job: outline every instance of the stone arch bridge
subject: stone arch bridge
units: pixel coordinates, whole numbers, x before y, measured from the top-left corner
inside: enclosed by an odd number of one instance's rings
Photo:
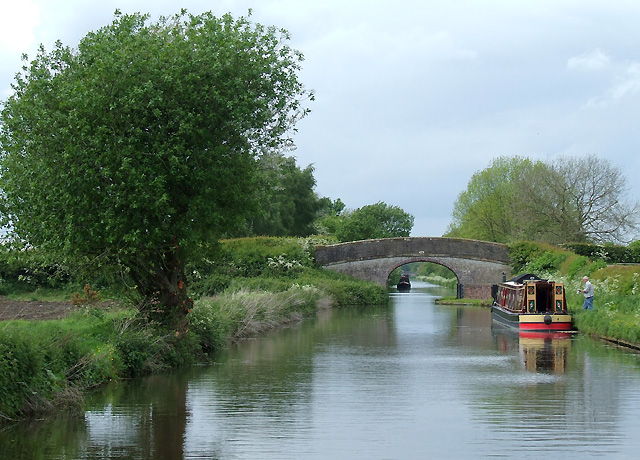
[[[458,279],[458,297],[485,299],[491,298],[491,286],[501,281],[504,275],[509,276],[511,272],[507,246],[502,244],[467,239],[432,237],[407,237],[366,240],[332,245],[318,245],[315,249],[315,259],[317,264],[327,269],[347,274],[362,279],[376,282],[386,287],[388,277],[395,268],[408,263],[417,262],[429,262],[443,265],[452,271]]]

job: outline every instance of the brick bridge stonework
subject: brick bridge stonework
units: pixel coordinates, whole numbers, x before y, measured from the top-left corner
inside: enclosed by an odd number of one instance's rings
[[[319,245],[315,247],[315,259],[317,264],[327,269],[347,274],[357,278],[376,282],[386,287],[388,277],[395,268],[408,263],[417,262],[430,262],[445,266],[455,274],[458,280],[458,297],[485,299],[491,298],[491,285],[501,282],[504,272],[508,277],[511,272],[507,246],[502,244],[455,238],[421,237],[407,237],[367,240],[331,245]]]

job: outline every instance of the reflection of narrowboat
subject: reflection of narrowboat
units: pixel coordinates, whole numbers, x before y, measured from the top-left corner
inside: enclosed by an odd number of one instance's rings
[[[407,274],[403,274],[397,284],[397,288],[399,292],[406,292],[410,291],[411,287],[411,284],[409,280],[409,276]]]
[[[523,331],[556,332],[569,332],[572,327],[572,316],[567,312],[564,284],[542,279],[532,274],[525,274],[494,286],[493,291],[494,302],[492,308],[493,319]]]
[[[571,340],[568,333],[549,333],[521,332],[519,340],[520,352],[525,367],[528,371],[543,372],[550,372],[558,374],[564,374],[565,372],[569,353],[571,345]]]

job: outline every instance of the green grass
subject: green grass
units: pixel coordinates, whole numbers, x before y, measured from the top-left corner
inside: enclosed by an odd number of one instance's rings
[[[490,304],[492,303],[491,299],[471,299],[467,298],[459,299],[454,296],[449,296],[445,297],[442,297],[436,300],[436,304],[451,305],[467,305],[487,307],[492,305]]]
[[[192,362],[197,350],[193,339],[180,341],[180,348],[172,331],[163,330],[149,324],[133,309],[108,312],[98,309],[87,309],[71,314],[67,319],[48,321],[6,321],[0,323],[0,419],[22,418],[63,408],[77,408],[81,406],[83,393],[109,381],[157,371],[175,366],[179,363]]]
[[[7,293],[6,297],[12,300],[23,301],[39,301],[62,302],[68,302],[71,297],[76,290],[70,287],[62,289],[44,288],[39,287],[32,291],[16,292],[11,292]]]
[[[447,278],[442,276],[436,275],[430,275],[426,276],[422,275],[417,275],[414,279],[445,287],[450,288],[456,288],[458,281],[455,277],[451,278]]]

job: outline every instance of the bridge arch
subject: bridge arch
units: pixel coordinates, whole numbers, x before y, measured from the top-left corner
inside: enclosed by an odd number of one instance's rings
[[[452,268],[448,266],[441,262],[438,262],[432,259],[424,257],[426,258],[412,259],[407,262],[403,262],[393,267],[389,273],[388,272],[387,279],[391,275],[393,271],[399,268],[409,264],[416,263],[428,263],[438,265],[447,269],[452,272],[455,276],[457,281],[459,282],[458,275],[454,272]]]
[[[491,286],[501,280],[504,274],[509,276],[511,272],[507,247],[503,244],[456,238],[430,237],[407,237],[366,240],[332,245],[320,245],[315,247],[315,259],[317,264],[327,269],[348,274],[361,279],[373,281],[385,286],[390,273],[399,266],[415,262],[429,262],[443,265],[452,271],[458,279],[458,297],[488,299],[491,295]]]

